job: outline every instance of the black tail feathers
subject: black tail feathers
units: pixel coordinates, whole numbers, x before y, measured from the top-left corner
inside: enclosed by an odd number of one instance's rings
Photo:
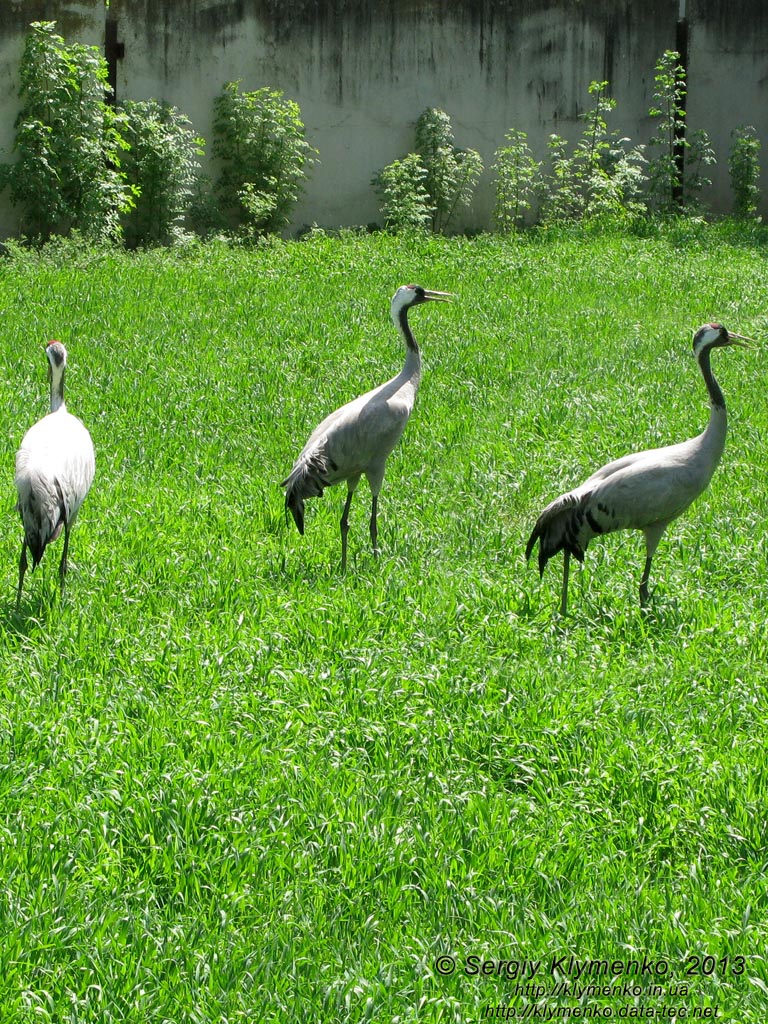
[[[548,561],[562,550],[566,550],[580,562],[584,561],[586,544],[582,545],[579,535],[583,513],[580,509],[578,500],[569,494],[558,499],[545,509],[538,519],[526,546],[525,556],[528,561],[537,541],[539,545],[538,564],[540,575],[542,575]]]
[[[289,510],[301,536],[304,534],[304,499],[294,490],[289,490],[286,494],[285,502],[286,516]]]
[[[330,485],[326,472],[325,462],[322,456],[315,454],[308,457],[303,455],[297,462],[289,476],[279,485],[286,488],[285,503],[286,513],[290,511],[300,535],[304,535],[304,513],[305,499],[311,497],[322,496],[324,488]]]

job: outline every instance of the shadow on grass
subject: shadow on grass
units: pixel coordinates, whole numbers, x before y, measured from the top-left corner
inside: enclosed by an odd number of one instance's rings
[[[34,631],[43,625],[60,611],[62,601],[67,602],[66,592],[62,598],[57,578],[55,585],[49,585],[48,580],[42,580],[35,586],[30,586],[29,591],[25,587],[18,610],[16,606],[16,596],[15,589],[12,601],[8,602],[0,613],[0,627],[9,634],[29,638]]]

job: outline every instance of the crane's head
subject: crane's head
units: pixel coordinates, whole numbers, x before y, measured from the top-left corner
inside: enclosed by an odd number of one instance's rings
[[[450,301],[451,293],[428,290],[418,285],[410,284],[399,287],[391,300],[391,316],[396,322],[401,312],[419,304],[429,301]]]
[[[694,354],[698,357],[703,351],[718,347],[722,347],[735,345],[741,347],[748,347],[753,344],[752,340],[741,335],[729,331],[722,325],[718,323],[709,323],[700,327],[696,332],[693,339],[693,346]]]
[[[53,412],[64,407],[64,380],[67,357],[66,349],[62,343],[56,340],[52,340],[47,343],[45,350],[48,363],[48,379],[50,386],[50,411]]]
[[[49,379],[56,373],[62,371],[66,365],[67,355],[64,345],[59,340],[52,340],[47,343],[45,350],[49,365],[48,370]]]

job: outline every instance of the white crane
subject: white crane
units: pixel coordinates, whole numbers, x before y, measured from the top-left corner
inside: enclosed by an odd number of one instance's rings
[[[64,590],[70,530],[91,485],[95,472],[95,456],[90,434],[78,418],[67,412],[64,400],[64,383],[67,355],[64,345],[57,341],[50,341],[46,347],[50,388],[50,412],[27,431],[16,455],[15,483],[18,493],[17,509],[20,513],[24,529],[24,536],[19,563],[19,578],[16,607],[20,606],[23,582],[27,566],[27,547],[32,552],[33,570],[39,563],[48,544],[56,540],[63,529],[65,536],[59,571],[62,594]]]
[[[325,418],[313,432],[297,459],[289,475],[280,485],[286,488],[285,504],[292,514],[299,533],[304,534],[304,499],[323,495],[324,488],[346,481],[347,495],[340,524],[342,548],[341,569],[346,570],[347,552],[348,516],[353,494],[363,473],[369,482],[372,498],[370,533],[374,554],[377,555],[377,503],[383,480],[387,458],[402,434],[413,408],[421,371],[420,351],[408,322],[408,309],[428,301],[448,301],[449,293],[427,290],[417,284],[399,287],[391,301],[391,317],[406,346],[406,359],[402,371],[389,381],[346,404]]]
[[[539,541],[538,565],[542,575],[548,560],[560,551],[565,551],[560,613],[566,614],[570,555],[582,562],[589,542],[593,537],[623,529],[638,529],[645,535],[646,559],[640,586],[640,603],[644,606],[648,599],[648,583],[653,555],[667,526],[684,512],[707,487],[723,453],[727,427],[725,399],[710,367],[710,354],[713,349],[733,345],[748,347],[750,339],[728,331],[716,322],[699,327],[693,338],[693,350],[708,390],[711,410],[707,428],[697,437],[678,444],[628,455],[600,468],[578,487],[554,500],[541,513],[526,546],[526,560]]]

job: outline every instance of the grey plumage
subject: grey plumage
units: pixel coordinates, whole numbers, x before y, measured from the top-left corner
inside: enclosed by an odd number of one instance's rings
[[[710,399],[710,417],[706,429],[695,438],[673,445],[628,455],[608,463],[594,473],[578,487],[552,501],[540,515],[526,546],[526,560],[538,541],[538,569],[542,574],[548,561],[561,550],[565,553],[560,612],[566,613],[569,564],[570,555],[582,562],[590,540],[597,536],[624,529],[638,529],[645,535],[646,559],[640,586],[640,602],[646,604],[648,597],[648,582],[652,560],[660,539],[669,523],[682,514],[707,487],[723,453],[727,427],[727,419],[724,396],[710,368],[710,353],[715,348],[733,345],[746,346],[750,340],[728,331],[720,324],[706,324],[697,331],[693,340],[694,353],[705,381]]]
[[[406,346],[406,359],[402,371],[394,378],[348,403],[327,416],[313,432],[298,457],[289,475],[280,485],[286,488],[285,505],[291,513],[300,534],[304,533],[304,504],[306,499],[322,496],[324,489],[346,480],[347,496],[340,525],[342,546],[342,571],[346,569],[348,518],[352,497],[362,475],[368,479],[372,496],[370,531],[374,554],[377,554],[377,503],[385,472],[386,460],[402,434],[413,407],[421,373],[420,352],[408,322],[408,310],[414,306],[429,301],[446,301],[450,296],[446,293],[427,290],[416,284],[399,287],[391,302],[391,317]]]
[[[24,535],[19,563],[19,578],[16,607],[20,606],[23,582],[27,566],[27,547],[32,555],[33,569],[37,567],[47,546],[58,538],[63,530],[65,537],[59,569],[60,585],[63,593],[66,572],[70,530],[92,482],[95,472],[95,457],[90,435],[79,419],[67,412],[64,400],[64,379],[67,355],[61,342],[51,341],[46,348],[50,386],[50,412],[27,431],[16,455],[15,483],[18,495],[17,507],[23,523]]]

